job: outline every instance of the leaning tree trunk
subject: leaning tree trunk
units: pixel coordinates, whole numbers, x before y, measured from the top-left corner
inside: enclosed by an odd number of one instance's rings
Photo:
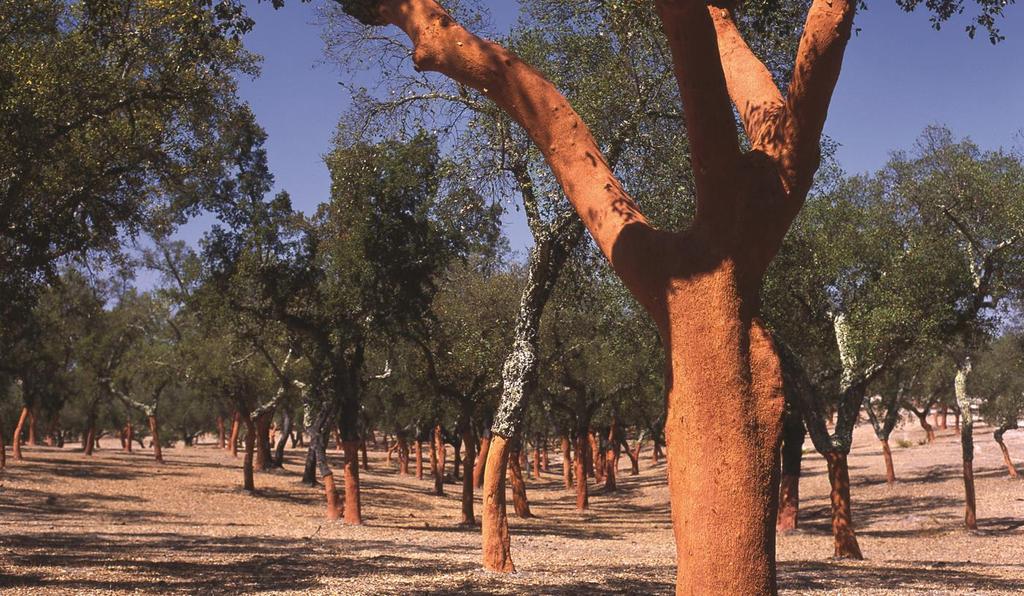
[[[973,441],[973,417],[967,392],[967,379],[972,367],[970,359],[966,357],[957,367],[954,385],[956,399],[959,407],[961,420],[960,427],[963,469],[963,475],[965,490],[965,524],[968,529],[977,530],[977,521],[973,461],[974,452]]]
[[[1010,478],[1015,479],[1019,479],[1019,474],[1013,462],[1003,438],[1006,431],[1017,428],[1017,423],[1014,421],[1011,423],[1004,424],[997,428],[993,435],[996,442],[1000,447]]]
[[[282,427],[280,436],[275,448],[275,453],[273,459],[273,466],[279,468],[283,467],[284,454],[288,439],[291,434],[293,423],[291,413],[287,407],[282,410]]]
[[[826,453],[831,491],[832,525],[834,540],[834,557],[842,559],[863,559],[853,526],[850,496],[850,490],[847,454],[836,451]]]
[[[13,456],[16,461],[22,461],[23,457],[21,448],[22,440],[21,440],[25,423],[29,414],[29,409],[26,405],[22,410],[12,438],[12,442]]]
[[[787,409],[783,424],[783,439],[781,453],[782,466],[779,499],[779,511],[776,526],[777,531],[781,533],[790,532],[798,528],[799,506],[799,490],[803,449],[806,432],[799,410],[787,403]]]
[[[923,412],[913,412],[918,419],[921,427],[926,433],[926,442],[929,444],[933,443],[935,439],[935,431],[933,426],[927,421],[928,409],[927,407]]]
[[[489,450],[491,438],[491,434],[489,429],[485,429],[480,442],[480,452],[477,459],[478,460],[473,470],[474,484],[477,489],[482,489],[484,484],[484,479],[486,466],[489,455]]]
[[[147,418],[152,437],[154,451],[154,455],[156,462],[160,463],[164,462],[162,455],[162,448],[159,433],[159,426],[156,414],[149,414]]]
[[[891,485],[895,484],[896,480],[893,459],[888,437],[879,438],[882,449],[886,470],[886,476],[887,484]]]

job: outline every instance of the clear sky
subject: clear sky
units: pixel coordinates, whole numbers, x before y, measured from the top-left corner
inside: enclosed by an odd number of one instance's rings
[[[964,20],[952,22],[936,33],[923,12],[905,14],[897,8],[894,0],[869,0],[869,8],[857,16],[858,33],[850,42],[825,132],[840,144],[838,160],[849,173],[879,169],[892,149],[909,148],[927,124],[946,124],[957,134],[971,137],[984,148],[1024,144],[1024,6],[1010,6],[1000,26],[1007,39],[994,47],[982,36],[971,41],[963,31]],[[316,10],[323,0],[307,4],[289,2],[282,10],[273,11],[268,2],[247,2],[257,25],[244,41],[249,49],[265,56],[261,78],[242,81],[239,89],[268,133],[268,155],[278,188],[290,191],[296,207],[309,212],[329,194],[329,178],[321,157],[328,149],[334,127],[349,100],[338,82],[346,75],[324,61]],[[500,29],[511,27],[519,9],[515,0],[488,0],[495,25]],[[513,212],[506,223],[513,247],[519,250],[529,244],[524,225]],[[202,217],[182,230],[180,237],[194,242],[210,223]]]

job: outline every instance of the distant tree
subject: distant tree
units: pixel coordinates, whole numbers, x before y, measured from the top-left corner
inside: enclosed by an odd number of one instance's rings
[[[1006,334],[991,342],[977,357],[977,364],[972,372],[967,389],[970,394],[982,400],[980,413],[989,424],[995,427],[994,438],[1001,450],[1009,476],[1015,479],[1020,477],[1002,436],[1008,431],[1019,428],[1019,422],[1024,416],[1024,337],[1016,332]]]

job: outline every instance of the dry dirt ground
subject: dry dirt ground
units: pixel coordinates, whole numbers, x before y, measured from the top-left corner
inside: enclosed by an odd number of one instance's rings
[[[521,594],[672,593],[674,552],[663,466],[653,467],[645,456],[639,477],[620,472],[620,492],[610,496],[595,490],[588,514],[575,513],[573,495],[561,490],[557,462],[550,475],[528,483],[534,520],[512,520],[513,548],[519,573],[506,577],[483,572],[478,564],[480,533],[458,527],[458,485],[447,484],[445,498],[429,495],[432,481],[401,477],[384,465],[382,452],[371,452],[371,470],[363,474],[365,527],[324,522],[321,493],[300,484],[301,451],[291,451],[284,472],[257,474],[258,495],[242,493],[240,461],[210,445],[165,450],[166,465],[155,465],[148,450],[124,455],[109,441],[90,459],[70,445],[64,449],[28,447],[25,462],[11,462],[0,477],[0,592],[6,594],[209,593],[445,594],[450,593]],[[895,431],[893,438],[898,485],[886,487],[881,452],[868,429],[861,427],[850,459],[855,520],[866,561],[832,562],[826,479],[822,457],[807,454],[802,485],[801,531],[778,539],[780,586],[785,594],[1024,594],[1024,481],[1009,481],[988,428],[978,429],[977,451],[979,532],[962,530],[962,486],[959,474],[959,444],[952,430],[941,431],[936,445],[916,445],[922,434],[913,427]],[[1009,447],[1024,464],[1024,432],[1007,433]],[[896,448],[899,438],[911,442],[911,447]]]

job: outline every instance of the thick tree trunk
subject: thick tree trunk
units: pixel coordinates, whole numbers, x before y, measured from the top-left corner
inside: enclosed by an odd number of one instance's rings
[[[887,482],[890,486],[896,483],[896,478],[892,455],[889,443],[888,438],[880,439],[886,468],[886,476]]]
[[[345,486],[344,521],[349,524],[356,525],[362,525],[359,476],[359,451],[360,441],[356,440],[343,441],[344,457],[344,476]]]
[[[256,443],[256,459],[255,466],[262,471],[269,470],[272,466],[271,449],[270,428],[273,417],[273,412],[271,411],[259,415],[254,422]]]
[[[148,418],[148,422],[152,437],[153,442],[154,454],[155,459],[159,464],[164,462],[162,455],[162,448],[159,433],[159,427],[157,417],[151,414]]]
[[[486,466],[489,458],[489,450],[491,438],[489,431],[482,438],[480,444],[480,451],[476,465],[473,473],[475,488],[482,489],[484,485],[485,473]]]
[[[806,435],[806,431],[799,411],[788,405],[783,425],[783,440],[781,452],[781,477],[779,499],[779,511],[776,527],[777,531],[782,533],[790,532],[798,528],[799,507],[799,490],[804,440]]]
[[[509,475],[512,486],[514,510],[517,516],[524,519],[533,517],[529,507],[525,483],[522,473],[522,468],[518,454],[513,454],[509,463]]]
[[[576,443],[576,456],[575,460],[576,480],[576,509],[582,511],[589,509],[589,490],[587,476],[585,467],[586,455],[589,446],[586,432],[577,434]]]
[[[12,442],[13,456],[16,461],[22,461],[23,457],[21,447],[22,441],[22,437],[24,426],[29,414],[29,409],[26,405],[22,410],[12,438]]]
[[[963,476],[965,491],[965,525],[970,530],[977,530],[977,520],[973,462],[974,449],[973,444],[973,417],[970,407],[970,401],[967,392],[967,378],[971,371],[972,366],[969,358],[965,358],[957,367],[954,386],[959,412],[957,418],[961,439],[963,470]],[[962,424],[959,422],[962,415]]]
[[[307,450],[303,468],[302,482],[312,487],[315,487],[317,483],[316,479],[317,475],[317,466],[316,455],[310,446]]]
[[[571,453],[571,444],[568,436],[562,435],[561,439],[562,459],[562,469],[563,481],[565,490],[572,490],[573,480],[572,468],[573,464],[573,459]]]
[[[828,463],[828,469],[831,491],[832,525],[834,541],[834,557],[841,559],[863,559],[853,526],[850,496],[849,474],[846,454],[835,452],[828,452],[825,457]]]
[[[474,512],[474,475],[471,471],[471,466],[475,456],[475,439],[471,427],[467,424],[462,432],[462,440],[465,446],[465,454],[464,458],[466,463],[464,470],[462,481],[462,497],[461,502],[462,508],[461,512],[462,516],[460,524],[467,526],[475,526],[476,522]]]
[[[229,445],[231,451],[232,457],[237,457],[238,453],[238,441],[241,423],[241,413],[237,410],[233,417],[232,427],[230,436]]]
[[[255,492],[254,477],[254,453],[256,449],[256,442],[257,426],[253,421],[250,416],[246,416],[244,420],[246,431],[244,442],[243,477],[244,482],[243,485],[244,490],[251,492]]]
[[[507,520],[505,478],[509,460],[509,442],[498,434],[492,434],[484,473],[482,543],[484,568],[503,573],[510,573],[515,571],[510,552],[510,537]]]

